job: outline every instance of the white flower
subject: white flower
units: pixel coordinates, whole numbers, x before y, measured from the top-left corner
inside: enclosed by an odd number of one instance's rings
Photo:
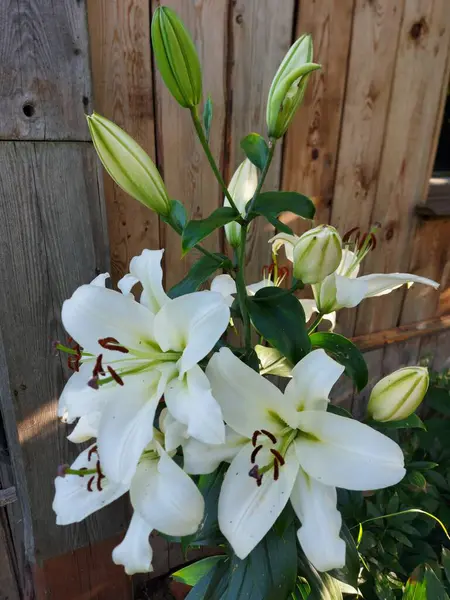
[[[65,328],[83,349],[79,371],[70,378],[60,398],[60,415],[65,414],[69,423],[80,416],[84,418],[71,433],[76,442],[89,434],[89,427],[98,422],[98,442],[105,474],[112,480],[126,483],[130,481],[143,450],[152,439],[154,416],[157,404],[163,394],[169,411],[179,421],[187,426],[189,434],[207,443],[222,443],[226,437],[220,407],[212,395],[209,381],[198,363],[209,353],[228,325],[230,312],[222,296],[213,292],[197,292],[170,300],[162,288],[161,251],[145,251],[130,262],[130,273],[118,283],[123,294],[106,288],[97,279],[95,284],[81,286],[62,307],[62,320]],[[139,304],[129,291],[139,280],[143,288]]]
[[[53,507],[57,517],[57,525],[63,525],[78,522],[117,499],[129,490],[134,513],[124,540],[113,552],[113,559],[116,564],[122,564],[128,574],[151,571],[152,550],[149,544],[149,535],[153,529],[172,536],[183,536],[195,533],[203,517],[204,509],[203,497],[192,480],[170,457],[156,439],[160,434],[156,431],[155,438],[144,451],[131,482],[127,484],[114,482],[104,475],[103,467],[97,445],[92,445],[81,453],[64,476],[58,476],[55,481],[56,490]]]
[[[223,348],[212,357],[206,371],[214,393],[221,406],[225,421],[238,435],[247,439],[232,461],[225,477],[220,496],[218,511],[220,528],[239,558],[244,559],[268,532],[290,498],[293,506],[302,523],[298,538],[310,561],[322,572],[345,564],[345,542],[339,538],[341,517],[336,508],[336,487],[358,490],[375,489],[393,485],[402,479],[405,473],[402,451],[395,442],[373,429],[354,420],[326,412],[329,391],[345,369],[320,350],[312,351],[293,368],[293,376],[284,393],[235,357],[229,349]]]
[[[245,217],[246,207],[247,203],[251,200],[256,190],[258,183],[258,170],[247,157],[239,166],[234,173],[229,185],[229,192],[237,208],[240,212],[242,217]],[[232,222],[225,225],[225,232],[228,243],[236,249],[240,244],[240,238],[241,228],[240,223]],[[230,206],[229,200],[225,197],[224,202],[224,206]]]
[[[223,296],[228,306],[231,306],[234,300],[233,295],[237,293],[236,283],[230,275],[226,274],[222,274],[215,277],[212,281],[210,287],[211,291],[219,293]],[[269,278],[265,278],[259,282],[246,286],[247,294],[252,297],[259,290],[266,287],[274,287],[275,285],[273,281]]]

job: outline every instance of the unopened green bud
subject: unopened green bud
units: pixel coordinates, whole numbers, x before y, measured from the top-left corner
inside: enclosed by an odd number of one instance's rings
[[[313,63],[313,45],[311,35],[304,34],[293,44],[282,61],[274,78],[269,92],[266,117],[269,137],[278,139],[284,135],[297,109],[303,100],[309,75],[315,70],[322,68],[317,64]]]
[[[233,176],[229,185],[229,192],[242,216],[245,217],[245,212],[246,206],[253,196],[258,184],[258,171],[255,165],[249,159],[245,159],[238,167]],[[228,243],[236,249],[240,244],[240,238],[241,226],[236,222],[232,222],[225,225],[225,232]],[[224,198],[224,206],[230,206],[228,199]]]
[[[423,367],[404,367],[385,377],[376,384],[371,393],[368,405],[368,413],[374,420],[383,422],[388,421],[395,421],[405,419],[411,415],[415,411],[422,401],[427,391],[429,383],[429,377],[427,369]]]
[[[202,77],[200,64],[196,49],[191,37],[183,23],[172,9],[163,6],[156,9],[152,19],[151,34],[153,49],[157,65],[164,81],[168,89],[180,105],[186,108],[193,108],[199,104],[202,96]]]
[[[115,124],[107,119],[93,112],[87,119],[94,146],[104,167],[112,178],[123,190],[149,208],[164,216],[168,216],[170,212],[170,203],[164,183],[155,165],[145,151],[128,134]]]

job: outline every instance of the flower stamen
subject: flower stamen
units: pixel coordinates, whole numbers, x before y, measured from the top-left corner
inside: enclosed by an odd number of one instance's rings
[[[108,365],[107,368],[108,371],[115,382],[122,386],[124,385],[124,381],[112,367]]]
[[[261,435],[261,431],[257,430],[253,433],[252,438],[252,445],[255,447],[257,443],[257,438],[258,440],[259,435]]]
[[[270,432],[264,429],[261,429],[261,433],[263,434],[271,440],[273,444],[276,444],[277,442],[277,438]]]
[[[251,463],[254,464],[256,460],[256,457],[259,452],[263,447],[262,443],[261,445],[259,445],[252,451],[251,458]]]
[[[98,340],[99,345],[106,349],[123,353],[129,353],[129,350],[125,347],[121,345],[120,345],[119,341],[112,337],[107,337]]]
[[[279,466],[280,466],[278,461],[276,457],[274,460],[273,469],[274,467],[274,481],[277,481],[279,478]]]
[[[285,460],[281,453],[277,450],[272,448],[270,451],[275,457],[275,462],[279,462],[279,466],[283,466],[285,464]]]

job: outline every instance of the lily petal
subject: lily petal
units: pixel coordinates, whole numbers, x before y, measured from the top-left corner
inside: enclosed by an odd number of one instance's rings
[[[147,523],[152,523],[155,529],[167,535],[176,536],[183,536],[193,534],[198,528],[202,520],[204,512],[204,501],[203,497],[192,480],[169,456],[159,445],[159,459],[143,459],[139,464],[131,485],[130,494],[132,504],[135,509]]]
[[[114,501],[128,491],[129,486],[119,483],[114,483],[105,478],[101,482],[101,492],[94,481],[89,492],[87,487],[92,475],[81,476],[77,475],[65,475],[64,477],[58,476],[55,480],[55,487],[56,491],[52,507],[56,514],[56,524],[65,525],[82,521],[86,517]],[[75,470],[86,469],[96,469],[97,454],[92,455],[90,460],[88,459],[90,450],[96,446],[92,445],[81,453],[70,467]]]
[[[405,284],[421,283],[422,284],[431,286],[436,289],[439,288],[439,283],[427,278],[405,273],[392,273],[390,274],[372,274],[363,276],[359,278],[359,281],[364,281],[367,285],[366,298],[379,296],[387,294]]]
[[[165,390],[165,399],[168,410],[177,421],[186,425],[188,435],[193,437],[205,443],[220,444],[225,441],[225,427],[220,406],[212,394],[210,382],[205,374],[199,366],[195,365],[184,375],[183,379],[172,379]]]
[[[233,460],[225,476],[220,493],[218,508],[218,517],[220,529],[231,545],[237,556],[241,559],[245,559],[248,555],[267,533],[278,517],[289,499],[298,471],[298,464],[292,447],[288,451],[286,457],[286,463],[280,468],[278,481],[274,480],[273,475],[270,471],[264,475],[260,486],[258,487],[256,480],[248,475],[252,465],[250,458],[253,448],[252,444],[247,444],[237,455]]]
[[[164,445],[166,452],[170,453],[175,450],[189,438],[186,425],[176,420],[165,407],[161,412],[159,419],[159,425],[160,429],[164,435]]]
[[[132,575],[138,573],[153,572],[152,564],[151,566],[153,552],[149,542],[149,538],[152,528],[137,512],[134,512],[125,536],[122,542],[114,549],[112,554],[113,562],[118,565],[123,565],[127,574]]]
[[[275,283],[270,279],[266,278],[258,282],[246,286],[247,291],[250,296],[254,295],[261,289],[268,287],[275,287]]]
[[[140,298],[140,303],[147,307],[155,315],[170,299],[166,294],[162,286],[163,274],[161,266],[161,262],[164,250],[152,250],[144,249],[141,255],[134,257],[130,263],[130,274],[142,283],[143,291]]]
[[[235,280],[228,274],[222,274],[213,278],[211,282],[210,289],[211,291],[220,293],[227,301],[227,302],[230,307],[233,302],[234,298],[231,296],[237,292]]]
[[[148,309],[118,292],[110,289],[91,285],[83,285],[76,290],[70,299],[65,301],[62,308],[62,322],[69,335],[75,340],[87,351],[95,355],[103,354],[104,360],[114,360],[124,357],[116,351],[106,350],[98,343],[99,339],[110,337],[114,338],[122,345],[129,349],[144,350],[146,341],[152,342],[153,338],[153,317]]]
[[[230,462],[248,441],[248,439],[240,435],[227,426],[225,443],[217,445],[209,444],[205,444],[191,437],[183,443],[184,469],[187,473],[194,474],[210,474],[218,468],[221,462]]]
[[[329,400],[329,395],[332,388],[345,370],[345,368],[327,355],[323,349],[318,349],[311,352],[307,355],[296,365],[292,371],[292,378],[285,390],[285,399],[293,406],[296,411],[313,410],[326,410]]]
[[[306,411],[299,414],[298,428],[306,435],[298,437],[295,443],[297,454],[300,464],[306,473],[323,484],[353,490],[368,490],[384,488],[398,483],[405,475],[403,454],[399,446],[391,439],[368,426],[352,419],[325,412],[315,411]]]
[[[351,278],[335,274],[330,277],[335,277],[336,293],[336,306],[332,308],[344,308],[342,307],[351,308],[357,306],[366,296],[368,289],[368,283],[362,278]]]
[[[106,280],[110,278],[110,274],[108,273],[102,273],[95,277],[90,283],[90,285],[92,285],[100,287],[105,287],[106,285]]]
[[[336,273],[347,277],[352,279],[357,277],[360,269],[360,264],[357,260],[357,256],[354,252],[347,249],[343,249],[341,261],[337,270]],[[348,270],[352,267],[351,272],[347,275]]]
[[[277,433],[283,429],[283,425],[276,416],[286,403],[281,392],[278,388],[242,362],[227,348],[223,348],[213,355],[206,369],[206,374],[211,384],[213,395],[220,404],[225,422],[241,435],[251,439],[255,430],[263,428],[273,433]]]
[[[163,307],[155,317],[154,328],[156,340],[164,352],[171,350],[177,352],[184,352],[179,362],[180,377],[190,369],[209,353],[226,329],[230,318],[230,310],[221,294],[208,291],[202,291],[189,294],[173,299]]]
[[[102,461],[102,468],[107,477],[114,481],[129,483],[134,474],[139,460],[144,449],[153,437],[153,423],[157,404],[164,391],[166,379],[159,371],[153,370],[134,374],[125,378],[124,386],[119,386],[114,398],[108,404],[107,409],[103,411],[98,434],[98,443],[99,451]]]
[[[293,253],[294,247],[297,242],[299,238],[298,236],[284,233],[279,233],[273,237],[269,241],[269,243],[272,243],[273,250],[276,254],[280,247],[284,245],[286,257],[290,262],[293,262]]]
[[[324,485],[310,477],[300,468],[291,495],[291,501],[294,509],[301,522],[301,526],[298,532],[298,538],[304,552],[308,559],[316,569],[323,572],[336,568],[344,568],[346,557],[346,544],[339,536],[342,523],[341,513],[336,509],[337,499],[336,488]]]
[[[98,429],[102,413],[100,411],[96,411],[80,417],[71,434],[67,436],[68,440],[74,443],[81,443],[89,440],[94,437],[97,437],[98,433]]]

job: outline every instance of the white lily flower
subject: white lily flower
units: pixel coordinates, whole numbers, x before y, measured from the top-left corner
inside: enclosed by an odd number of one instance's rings
[[[225,421],[236,433],[248,440],[233,459],[225,477],[219,500],[219,526],[238,557],[244,559],[265,535],[272,526],[291,496],[294,509],[302,522],[298,537],[307,556],[317,569],[325,571],[345,564],[345,544],[339,537],[341,517],[336,508],[335,486],[355,490],[377,489],[393,485],[402,479],[405,473],[402,451],[395,442],[373,429],[357,421],[326,412],[330,390],[345,369],[320,350],[312,351],[294,367],[291,380],[284,393],[234,356],[229,349],[223,348],[211,358],[206,371],[214,393],[221,406]]]
[[[212,395],[209,381],[198,363],[209,353],[227,327],[230,316],[229,309],[221,294],[208,291],[191,293],[175,299],[169,299],[162,288],[161,251],[145,251],[131,261],[129,274],[118,283],[123,294],[97,284],[81,286],[62,307],[62,320],[65,328],[83,349],[79,359],[79,370],[68,380],[60,399],[60,414],[65,413],[69,422],[79,417],[86,417],[80,425],[80,430],[72,434],[77,440],[94,412],[101,413],[98,425],[98,443],[105,473],[111,480],[126,483],[130,481],[143,450],[152,439],[154,416],[157,404],[163,394],[169,411],[180,422],[186,425],[190,435],[206,443],[222,443],[226,437],[220,407]],[[142,283],[143,291],[139,303],[129,292],[137,281]]]
[[[233,295],[237,293],[236,283],[230,275],[226,274],[222,274],[213,278],[210,287],[211,291],[219,293],[223,296],[228,306],[231,306],[234,300]],[[251,296],[255,295],[259,290],[268,287],[274,287],[275,285],[273,281],[269,278],[265,278],[259,282],[246,286],[247,294]]]
[[[183,536],[195,533],[202,521],[204,510],[204,499],[191,478],[175,463],[156,438],[162,441],[160,432],[155,432],[155,438],[147,447],[141,457],[134,476],[128,484],[113,482],[104,473],[97,444],[92,445],[81,453],[69,469],[65,468],[65,475],[57,477],[55,481],[56,491],[52,509],[56,512],[58,526],[81,521],[89,515],[109,504],[129,491],[134,513],[124,540],[113,550],[113,559],[116,564],[122,564],[128,574],[151,571],[152,551],[149,542],[149,535],[153,529],[172,536]]]

